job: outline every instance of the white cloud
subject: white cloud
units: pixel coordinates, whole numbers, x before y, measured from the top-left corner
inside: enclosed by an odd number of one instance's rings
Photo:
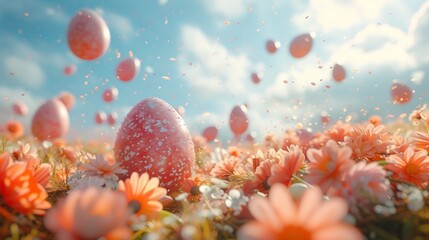
[[[303,27],[314,31],[315,30],[331,31],[341,29],[346,29],[356,25],[360,25],[376,20],[380,12],[386,4],[387,0],[374,0],[369,3],[368,1],[356,0],[349,1],[337,0],[310,0],[306,10],[304,12],[294,15],[295,23]]]
[[[359,32],[349,41],[335,51],[331,58],[332,62],[338,62],[347,66],[351,69],[355,69],[359,71],[364,69],[376,71],[378,67],[389,67],[398,70],[410,69],[416,65],[416,62],[413,56],[408,52],[409,44],[409,38],[402,30],[385,24],[381,25],[373,24],[369,24]]]
[[[36,61],[26,59],[21,57],[9,56],[4,59],[3,63],[7,71],[11,77],[8,79],[19,81],[22,85],[27,86],[32,88],[36,87],[40,87],[45,81],[45,75],[40,65],[35,62]]]
[[[168,0],[158,0],[159,4],[162,6],[166,5],[168,2]]]
[[[426,1],[414,15],[411,20],[409,28],[408,33],[411,39],[413,45],[411,51],[416,58],[423,64],[429,62],[429,45],[427,40],[429,35],[429,1]]]
[[[39,21],[46,21],[48,18],[51,23],[55,23],[64,24],[69,20],[69,16],[59,7],[54,8],[50,5],[47,4],[42,1],[30,1],[26,2],[18,1],[0,1],[0,15],[12,14],[15,16],[20,16],[18,15],[24,16],[25,13],[28,14],[27,19],[32,22]]]
[[[109,27],[111,31],[111,35],[116,33],[120,35],[118,36],[125,37],[133,33],[134,29],[134,28],[129,18],[126,17],[116,13],[99,8],[95,10],[100,13],[103,17]]]
[[[244,0],[214,0],[216,1],[210,0],[204,0],[203,2],[205,7],[210,13],[221,16],[221,17],[230,18],[240,17],[243,16],[246,11],[246,4]]]
[[[226,47],[219,43],[210,39],[198,28],[191,26],[184,26],[181,31],[182,53],[178,58],[179,72],[186,75],[185,78],[191,86],[198,90],[205,91],[209,94],[221,91],[225,93],[238,94],[242,93],[245,89],[245,84],[249,78],[251,64],[245,55],[241,54],[237,55],[230,53]]]
[[[40,88],[46,81],[46,75],[44,70],[46,67],[62,69],[65,65],[69,63],[66,56],[59,52],[45,52],[39,51],[25,42],[15,37],[5,34],[1,37],[4,44],[0,49],[0,83],[10,85],[31,88]]]
[[[420,85],[422,82],[424,78],[425,74],[425,72],[420,70],[418,71],[414,71],[411,76],[411,81],[418,85]]]

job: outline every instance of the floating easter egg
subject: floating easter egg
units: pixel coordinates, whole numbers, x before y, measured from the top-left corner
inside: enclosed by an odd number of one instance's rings
[[[277,49],[281,47],[281,46],[280,42],[271,40],[268,40],[266,43],[266,49],[268,53],[273,54],[277,51]]]
[[[132,80],[138,73],[140,68],[140,61],[136,58],[129,58],[124,60],[119,63],[116,69],[116,74],[118,79],[125,82],[128,81]]]
[[[235,106],[232,110],[230,116],[230,127],[233,133],[238,136],[242,134],[247,130],[248,126],[248,119],[245,113],[247,110],[245,106]]]
[[[77,67],[75,65],[71,64],[71,65],[66,66],[63,71],[65,72],[63,73],[67,76],[69,76],[73,74],[77,71]]]
[[[327,125],[330,121],[330,119],[328,113],[325,111],[324,110],[321,114],[321,121],[323,125]]]
[[[308,146],[310,142],[313,138],[314,137],[312,133],[309,132],[305,129],[298,129],[297,131],[296,129],[296,134],[297,134],[300,140],[300,144],[303,148],[304,147]]]
[[[412,90],[407,86],[405,84],[399,83],[393,83],[391,89],[391,95],[393,99],[393,103],[396,104],[404,104],[408,103],[411,99],[413,94]]]
[[[26,115],[28,112],[28,108],[26,104],[22,102],[16,102],[12,105],[12,109],[15,114],[21,116]]]
[[[50,99],[43,104],[39,108],[35,113],[33,117],[31,127],[33,135],[40,141],[47,140],[51,140],[63,136],[68,131],[69,125],[69,115],[67,110],[63,103],[62,103],[57,99]]]
[[[94,119],[95,119],[95,123],[97,124],[100,124],[104,123],[107,119],[107,117],[106,113],[105,113],[101,111],[96,113]]]
[[[335,64],[333,68],[332,75],[334,80],[338,82],[344,81],[346,74],[344,67],[338,64]]]
[[[255,138],[254,137],[252,134],[253,133],[248,133],[245,138],[250,145],[253,145],[254,143]]]
[[[75,104],[75,98],[71,93],[67,92],[63,92],[59,94],[57,98],[61,101],[69,112],[74,108]]]
[[[78,57],[84,60],[93,60],[98,58],[102,56],[107,50],[110,44],[110,32],[108,26],[98,13],[94,11],[88,9],[84,9],[79,11],[73,18],[69,24],[68,29],[67,37],[69,46],[72,52]]]
[[[119,92],[117,88],[113,87],[106,89],[103,94],[103,99],[104,101],[109,103],[117,99]]]
[[[291,55],[296,58],[301,58],[307,55],[310,51],[312,47],[313,43],[312,36],[309,34],[303,34],[294,38],[290,44],[289,48],[290,52]]]
[[[195,158],[194,145],[190,134],[183,120],[174,108],[164,101],[157,98],[148,98],[136,105],[126,116],[118,132],[115,144],[115,156],[117,162],[122,162],[121,166],[128,171],[126,178],[134,172],[142,173],[148,172],[151,177],[158,177],[160,180],[160,185],[168,190],[169,193],[177,191],[180,188],[181,182],[191,176],[191,170],[194,166]]]
[[[107,123],[110,125],[115,125],[116,123],[116,119],[117,121],[118,116],[116,112],[111,112],[111,113],[107,115]]]
[[[253,83],[255,84],[259,84],[259,83],[261,79],[260,75],[256,73],[252,73],[251,78]]]
[[[213,126],[208,126],[210,127],[205,128],[202,133],[202,136],[207,140],[205,141],[210,142],[212,141],[216,138],[218,133],[218,129],[217,128]]]

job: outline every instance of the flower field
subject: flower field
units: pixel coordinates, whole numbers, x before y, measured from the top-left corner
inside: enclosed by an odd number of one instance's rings
[[[61,139],[39,142],[28,136],[16,137],[14,130],[3,132],[0,153],[0,193],[1,239],[45,239],[49,238],[70,239],[302,239],[427,239],[429,232],[429,209],[428,205],[429,159],[427,151],[429,144],[427,113],[423,107],[409,114],[409,120],[400,119],[396,122],[385,125],[375,116],[368,121],[354,124],[339,121],[323,130],[308,137],[297,131],[287,131],[281,139],[267,135],[262,143],[243,141],[233,144],[227,144],[217,141],[208,143],[202,136],[193,136],[196,157],[191,176],[179,180],[180,188],[168,192],[158,177],[144,172],[134,172],[126,178],[122,177],[127,172],[115,158],[111,146],[94,143],[70,142]]]

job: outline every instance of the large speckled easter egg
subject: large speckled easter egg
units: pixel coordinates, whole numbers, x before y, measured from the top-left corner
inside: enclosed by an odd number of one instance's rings
[[[97,12],[87,9],[83,9],[78,12],[73,18],[70,23],[68,29],[67,37],[69,46],[72,52],[78,57],[84,60],[93,60],[98,58],[102,56],[107,50],[110,44],[110,40],[111,38],[109,29],[106,23],[103,19]]]
[[[33,116],[31,127],[33,135],[39,140],[51,140],[62,136],[67,133],[69,126],[69,115],[67,109],[61,101],[57,99],[50,99],[40,106]]]
[[[151,177],[158,177],[160,181],[160,185],[168,190],[169,193],[177,191],[182,181],[191,176],[191,170],[194,166],[195,158],[194,145],[190,134],[182,118],[175,109],[163,100],[156,98],[148,98],[136,105],[126,116],[118,132],[115,144],[115,156],[117,162],[121,162],[121,166],[129,172],[122,178],[127,178],[134,172],[142,173],[148,172]]]

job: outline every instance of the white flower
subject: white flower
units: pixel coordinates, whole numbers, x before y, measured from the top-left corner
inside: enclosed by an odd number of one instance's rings
[[[81,179],[73,189],[85,189],[89,187],[93,187],[100,188],[105,184],[105,180],[103,178],[95,177],[88,177],[86,176]]]
[[[200,192],[201,192],[203,197],[207,200],[214,200],[223,199],[225,198],[225,194],[223,190],[218,186],[214,186],[202,185],[199,188]]]
[[[244,195],[243,195],[241,191],[234,189],[232,190],[230,190],[226,200],[225,201],[225,205],[229,208],[233,209],[234,211],[234,215],[238,215],[242,210],[242,207],[246,205],[249,199]]]
[[[420,210],[420,209],[424,207],[424,203],[423,196],[420,190],[416,188],[414,188],[413,191],[410,192],[408,196],[408,200],[407,205],[408,209],[414,212],[416,212]]]
[[[100,154],[95,157],[97,158],[92,158],[88,157],[90,162],[82,164],[81,168],[84,173],[85,177],[99,178],[104,180],[104,184],[106,188],[115,189],[117,188],[117,183],[119,179],[117,174],[123,174],[127,172],[127,170],[120,168],[119,163],[109,164],[105,159],[103,155]]]
[[[75,171],[75,172],[71,174],[67,181],[67,183],[70,187],[72,189],[76,188],[79,184],[79,182],[82,178],[83,176],[83,172],[81,171]]]

